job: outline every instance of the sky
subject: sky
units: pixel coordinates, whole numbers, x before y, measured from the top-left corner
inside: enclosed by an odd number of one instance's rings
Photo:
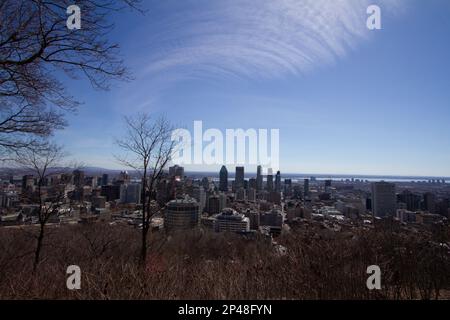
[[[450,177],[450,2],[445,0],[304,0],[218,0],[144,1],[145,14],[126,13],[111,17],[116,26],[110,38],[121,45],[121,52],[134,77],[133,81],[114,84],[108,92],[92,90],[87,80],[63,80],[72,94],[84,103],[76,114],[68,114],[69,127],[55,134],[55,140],[64,145],[73,157],[87,165],[114,169],[122,167],[112,155],[120,153],[113,140],[124,135],[123,116],[143,112],[166,116],[175,126],[192,130],[194,120],[202,121],[204,129],[280,129],[280,171],[287,173],[397,175]],[[366,27],[367,7],[375,3],[381,8],[382,30],[370,30]],[[187,170],[216,171],[221,165],[184,165]],[[254,171],[256,166],[246,165],[246,171]]]

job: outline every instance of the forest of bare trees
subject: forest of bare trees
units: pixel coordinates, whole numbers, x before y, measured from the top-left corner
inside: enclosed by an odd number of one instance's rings
[[[57,299],[292,299],[438,299],[448,298],[450,291],[448,249],[431,245],[437,240],[450,237],[449,228],[415,235],[402,232],[360,231],[352,239],[338,232],[332,239],[317,238],[317,229],[311,225],[308,232],[296,230],[277,240],[288,248],[287,255],[280,255],[264,240],[248,240],[236,234],[213,234],[206,230],[174,235],[168,238],[164,233],[151,233],[149,237],[148,260],[144,269],[139,257],[140,249],[139,233],[126,226],[102,224],[94,224],[86,226],[68,226],[49,230],[43,249],[40,271],[32,278],[33,252],[27,234],[9,229],[0,229],[0,299],[29,299],[34,298]],[[366,286],[366,267],[375,262],[382,268],[382,290],[368,290]],[[82,270],[81,289],[72,291],[66,289],[66,268],[69,263],[76,263]]]

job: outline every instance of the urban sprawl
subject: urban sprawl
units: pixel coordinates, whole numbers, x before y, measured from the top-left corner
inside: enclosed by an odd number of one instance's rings
[[[325,229],[336,230],[362,226],[370,228],[378,222],[387,221],[415,228],[447,223],[450,211],[450,185],[443,179],[403,182],[372,182],[362,179],[318,179],[314,177],[299,179],[283,178],[279,170],[275,175],[269,168],[266,175],[262,174],[262,167],[258,166],[256,175],[246,180],[243,167],[235,167],[234,180],[230,179],[227,168],[223,165],[218,176],[197,178],[193,175],[186,174],[183,167],[174,164],[155,185],[157,207],[164,208],[151,218],[151,230],[171,232],[196,228],[205,228],[217,232],[234,232],[249,237],[263,235],[272,241],[283,232],[289,232],[291,226],[306,223],[321,223]],[[142,228],[142,191],[139,175],[123,171],[112,174],[86,175],[83,170],[79,169],[69,173],[53,173],[38,186],[36,177],[26,174],[22,176],[3,174],[1,181],[0,203],[1,207],[0,224],[4,227],[23,227],[32,226],[39,223],[37,215],[39,204],[32,201],[33,195],[39,187],[44,200],[42,205],[46,207],[46,199],[54,199],[54,194],[63,192],[57,208],[48,220],[48,226],[58,226],[64,224],[93,223],[126,224],[136,228]]]

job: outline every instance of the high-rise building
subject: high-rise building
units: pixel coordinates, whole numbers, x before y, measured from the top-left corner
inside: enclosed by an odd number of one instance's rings
[[[120,199],[120,186],[118,185],[107,185],[101,187],[101,196],[102,196],[106,197],[106,201],[113,201],[119,199]]]
[[[101,184],[102,186],[110,184],[109,183],[109,175],[107,174],[103,174],[102,177]]]
[[[118,176],[116,180],[116,184],[118,185],[122,184],[126,184],[130,182],[130,175],[129,177],[128,171],[121,171]]]
[[[372,211],[374,216],[378,217],[395,216],[397,207],[396,202],[396,197],[395,184],[382,181],[383,182],[376,182],[372,183]]]
[[[244,168],[245,167],[237,166],[235,170],[236,170],[235,175],[235,188],[238,189],[242,187],[244,187]]]
[[[397,196],[398,201],[405,204],[406,205],[406,209],[410,211],[415,211],[420,210],[422,197],[418,194],[416,194],[408,190],[404,190],[402,193]]]
[[[211,181],[210,180],[208,177],[203,177],[201,183],[201,184],[205,190],[206,191],[208,191],[210,188]]]
[[[222,167],[219,174],[220,175],[219,188],[220,191],[227,192],[228,190],[228,172],[225,166],[222,166]]]
[[[258,165],[257,170],[256,184],[256,188],[258,191],[262,190],[263,182],[262,170],[262,166],[260,165]]]
[[[251,188],[256,190],[257,189],[257,185],[256,181],[258,181],[254,178],[250,178],[248,181],[248,189],[250,189]]]
[[[284,194],[287,196],[292,196],[292,180],[290,179],[285,179],[284,182]]]
[[[207,211],[209,215],[218,214],[220,211],[220,197],[217,195],[212,195],[208,198],[207,205]]]
[[[82,188],[80,187],[84,186],[84,180],[85,174],[84,176],[84,171],[80,170],[74,170],[73,173],[73,179],[74,185],[78,188]]]
[[[309,179],[304,179],[304,195],[305,197],[309,196]]]
[[[124,184],[120,185],[120,202],[123,203],[130,203],[139,204],[141,201],[141,184],[137,183],[134,183],[130,184]]]
[[[258,211],[256,210],[247,209],[244,213],[244,214],[250,221],[250,229],[253,230],[258,230],[258,229],[260,225],[260,215]]]
[[[178,166],[179,165],[175,165],[171,167],[169,167],[169,175],[171,178],[182,179],[184,178],[184,167]]]
[[[272,174],[268,174],[267,177],[267,191],[273,191],[274,188],[273,183],[273,176]]]
[[[246,199],[246,190],[244,188],[240,188],[236,190],[236,198],[235,196],[236,201],[245,201]]]
[[[436,196],[434,193],[428,192],[423,195],[424,199],[424,209],[431,213],[435,213],[436,211]]]
[[[252,202],[256,201],[256,189],[254,188],[249,188],[247,193],[247,197],[248,201],[254,201]]]
[[[221,211],[225,208],[227,207],[227,196],[226,194],[221,192],[219,195],[219,203],[220,211]]]
[[[25,192],[33,188],[34,184],[34,179],[33,175],[24,175],[22,179],[22,192]]]
[[[281,175],[280,171],[277,171],[275,179],[275,191],[277,192],[281,192]]]
[[[94,188],[98,187],[97,186],[97,177],[91,176],[87,176],[86,178],[85,176],[85,181],[84,185],[87,186]]]
[[[194,228],[198,226],[199,220],[199,208],[198,204],[195,199],[188,197],[183,198],[185,199],[178,199],[170,201],[167,205],[166,213],[164,219],[164,226],[166,230],[171,231],[180,230],[184,230]]]
[[[202,213],[205,208],[206,204],[206,193],[203,187],[201,186],[200,186],[193,189],[192,194],[194,198],[197,202],[199,206],[199,212]]]

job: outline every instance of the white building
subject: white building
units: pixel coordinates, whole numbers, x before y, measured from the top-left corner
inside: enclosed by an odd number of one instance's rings
[[[215,216],[216,220],[215,227],[216,232],[246,232],[250,231],[250,219],[230,208],[225,208],[221,213]]]

